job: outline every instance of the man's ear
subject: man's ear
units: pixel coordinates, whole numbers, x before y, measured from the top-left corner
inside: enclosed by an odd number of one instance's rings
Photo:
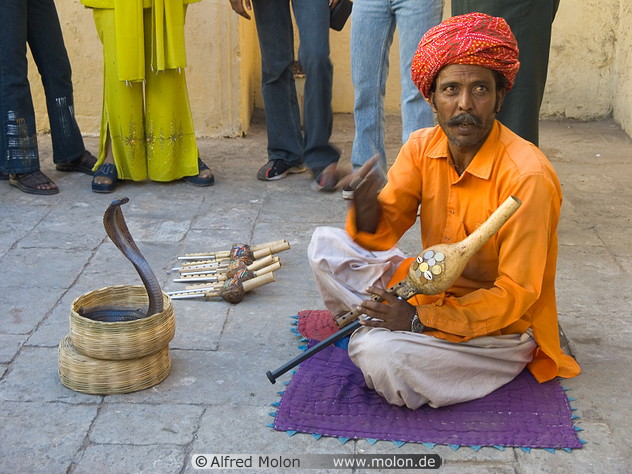
[[[426,100],[430,106],[433,112],[433,113],[437,113],[437,109],[435,105],[435,93],[436,92],[432,91],[429,93],[429,97]]]
[[[500,112],[503,104],[504,103],[504,99],[506,95],[506,89],[502,89],[497,91],[497,99],[496,103],[495,112],[496,114]]]

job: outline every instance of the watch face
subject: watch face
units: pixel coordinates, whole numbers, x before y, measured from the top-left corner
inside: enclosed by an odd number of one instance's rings
[[[420,321],[417,314],[415,314],[411,322],[411,331],[415,333],[419,333],[423,332],[424,328],[424,326]]]

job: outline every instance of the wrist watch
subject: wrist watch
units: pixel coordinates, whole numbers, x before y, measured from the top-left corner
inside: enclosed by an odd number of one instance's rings
[[[425,330],[425,326],[420,322],[417,312],[415,312],[415,314],[412,319],[411,322],[411,331],[414,333],[421,333]]]

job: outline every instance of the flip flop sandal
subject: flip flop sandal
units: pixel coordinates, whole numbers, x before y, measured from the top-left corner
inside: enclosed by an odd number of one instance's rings
[[[9,174],[9,184],[28,194],[43,195],[53,195],[59,193],[59,189],[56,187],[55,183],[42,172],[39,170],[34,172]],[[41,189],[36,186],[51,183],[55,187],[51,189]]]
[[[211,169],[198,157],[198,165],[199,171],[198,175],[192,176],[187,176],[183,178],[186,182],[193,185],[202,187],[207,186],[214,184],[214,175],[212,174],[208,177],[204,178],[199,176],[199,173]]]
[[[118,179],[117,172],[115,165],[108,163],[103,163],[97,170],[93,176],[92,185],[92,191],[99,193],[110,193],[114,191],[118,183]],[[96,183],[95,179],[99,177],[104,177],[110,179],[110,183]]]
[[[90,175],[94,174],[92,170],[97,161],[96,157],[94,157],[89,151],[85,150],[84,151],[81,156],[77,159],[70,162],[56,164],[56,168],[58,171],[71,172],[81,172]]]

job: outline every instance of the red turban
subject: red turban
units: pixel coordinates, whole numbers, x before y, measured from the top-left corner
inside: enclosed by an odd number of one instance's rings
[[[428,99],[431,86],[435,77],[444,66],[452,64],[477,65],[497,71],[508,80],[507,90],[511,89],[520,65],[518,58],[519,51],[516,40],[509,26],[503,18],[495,17],[480,13],[470,13],[449,18],[440,24],[432,28],[422,37],[412,61],[411,74],[412,80],[424,97]]]

